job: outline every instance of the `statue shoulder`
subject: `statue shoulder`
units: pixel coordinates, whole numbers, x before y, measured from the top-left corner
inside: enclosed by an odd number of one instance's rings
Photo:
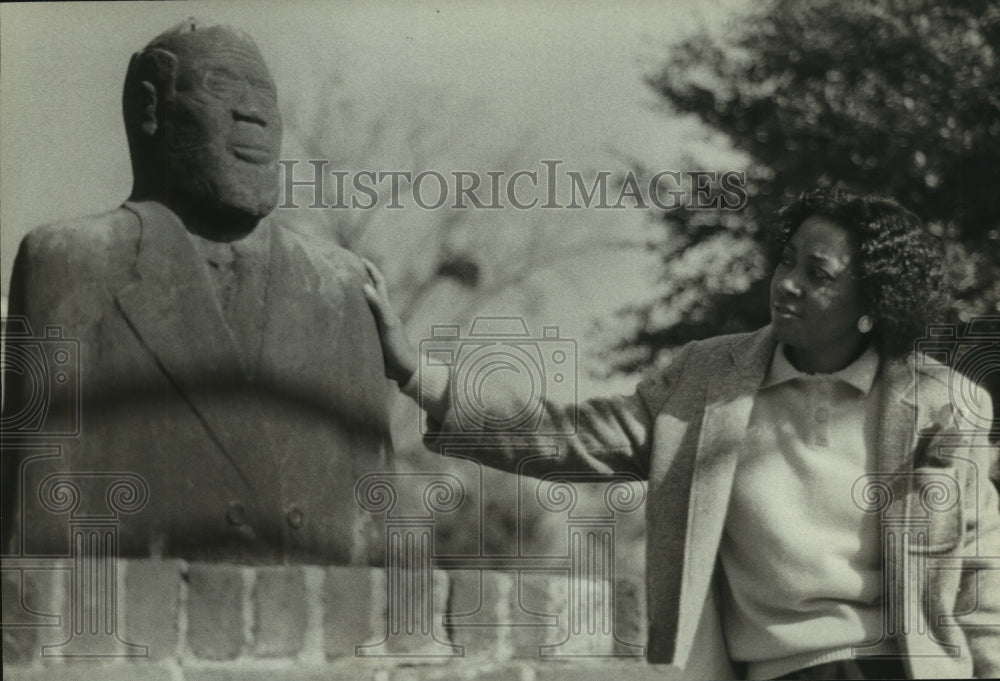
[[[33,265],[50,264],[85,268],[107,262],[118,252],[134,252],[139,238],[139,226],[135,215],[123,207],[105,213],[50,223],[34,228],[24,237],[18,257]]]
[[[289,250],[299,257],[307,259],[317,271],[331,278],[339,279],[343,282],[362,283],[367,280],[367,274],[361,258],[356,254],[340,245],[331,239],[290,229],[285,225],[275,224],[274,228],[278,231],[279,237]]]
[[[15,261],[10,283],[10,314],[25,314],[35,323],[62,323],[70,319],[77,321],[100,315],[112,290],[128,278],[138,242],[139,226],[134,214],[122,208],[107,213],[46,224],[31,230],[23,239]]]

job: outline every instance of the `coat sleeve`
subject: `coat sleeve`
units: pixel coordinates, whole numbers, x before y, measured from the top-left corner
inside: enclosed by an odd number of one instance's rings
[[[6,426],[0,434],[0,536],[0,553],[7,553],[13,550],[9,544],[13,540],[15,524],[20,520],[14,516],[17,505],[18,492],[16,483],[18,467],[17,453],[8,443],[3,441],[8,434]],[[23,241],[15,260],[9,292],[7,324],[4,336],[5,352],[9,353],[11,340],[8,336],[12,327],[10,323],[18,323],[25,313],[24,307],[25,261],[25,247]],[[3,374],[0,378],[0,383],[3,387],[2,413],[5,426],[23,409],[24,400],[23,373],[13,370],[13,365],[9,360],[3,363]]]
[[[972,658],[975,678],[1000,678],[1000,501],[991,477],[997,458],[997,448],[986,441],[985,435],[969,443],[968,458],[972,465],[963,491],[964,499],[965,536],[963,550],[965,558],[960,588],[955,607],[956,619],[964,632]],[[989,395],[983,389],[978,396],[985,413],[992,413]]]
[[[21,242],[12,271],[4,336],[6,358],[3,367],[3,414],[4,420],[0,482],[3,548],[8,551],[23,519],[17,517],[18,508],[20,463],[27,451],[19,442],[64,442],[66,435],[76,432],[80,417],[79,403],[81,347],[92,326],[101,299],[97,292],[102,280],[95,273],[109,256],[106,241],[98,229],[102,217],[74,222],[56,223],[36,228],[27,234]]]
[[[584,472],[610,476],[620,473],[629,473],[647,479],[655,418],[678,384],[690,351],[690,345],[680,349],[667,368],[643,380],[632,394],[594,398],[574,404],[563,404],[542,398],[538,403],[539,417],[507,430],[473,434],[459,412],[484,409],[496,416],[513,413],[523,406],[515,389],[498,388],[477,404],[462,403],[474,396],[460,394],[452,383],[450,370],[442,370],[439,374],[423,373],[402,390],[418,400],[427,413],[424,443],[430,450],[445,454],[458,448],[485,464],[501,470],[537,476],[560,472]]]
[[[3,415],[5,427],[0,435],[3,439],[0,467],[0,498],[3,552],[12,551],[11,543],[17,533],[17,525],[21,522],[17,512],[19,494],[18,474],[22,451],[9,440],[25,431],[30,433],[40,426],[29,417],[33,401],[32,380],[33,374],[25,362],[19,361],[20,357],[37,357],[38,353],[32,353],[33,340],[45,326],[47,320],[35,300],[42,295],[40,281],[45,276],[47,248],[35,231],[23,239],[15,259],[9,291],[8,310],[4,333],[4,351],[8,359],[3,366]]]

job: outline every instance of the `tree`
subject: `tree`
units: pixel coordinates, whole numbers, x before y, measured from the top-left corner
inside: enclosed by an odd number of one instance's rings
[[[840,183],[894,196],[919,215],[944,241],[950,277],[956,293],[953,322],[1000,311],[1000,68],[1000,5],[993,0],[941,4],[930,0],[818,1],[773,0],[740,19],[722,35],[706,28],[671,48],[664,63],[647,81],[675,113],[693,115],[747,157],[747,205],[741,212],[679,210],[665,213],[664,234],[650,245],[662,249],[664,267],[658,299],[622,312],[633,324],[616,363],[619,370],[633,371],[656,359],[661,350],[695,338],[755,328],[767,323],[767,270],[760,247],[767,225],[781,205],[810,187]]]
[[[554,215],[541,211],[444,209],[419,211],[404,190],[401,201],[409,210],[388,210],[389,194],[383,191],[376,206],[366,209],[310,209],[316,191],[307,186],[289,208],[275,210],[274,218],[292,229],[323,237],[374,261],[385,273],[394,303],[414,343],[427,338],[433,325],[457,324],[464,335],[477,315],[522,315],[533,334],[549,321],[541,313],[551,288],[568,288],[575,282],[561,280],[562,271],[576,272],[588,258],[636,248],[636,241],[607,228],[605,219],[599,212],[587,213],[588,221],[570,210]],[[301,181],[313,178],[307,159],[327,160],[324,172],[397,169],[419,172],[460,168],[486,168],[508,172],[539,166],[532,156],[532,130],[526,126],[515,145],[501,139],[499,149],[469,150],[455,142],[453,129],[440,124],[442,110],[468,121],[480,121],[481,106],[445,92],[387,94],[377,117],[339,96],[339,79],[327,77],[311,102],[300,103],[285,119],[290,157],[302,160],[295,172]],[[533,498],[533,487],[511,475],[478,465],[459,456],[442,457],[423,448],[420,425],[425,419],[414,401],[400,397],[392,407],[394,470],[406,473],[441,471],[456,475],[463,483],[467,500],[452,513],[437,518],[435,550],[442,555],[508,555],[522,550],[530,554],[544,553],[555,538],[565,537],[564,517],[518,500]],[[633,558],[624,572],[641,567],[641,517],[627,516],[619,527],[619,554]],[[580,512],[603,508],[603,490],[580,486]],[[397,490],[401,498],[419,508],[422,487],[403,484]],[[321,204],[337,203],[335,185],[330,181]],[[489,204],[486,191],[478,197]]]

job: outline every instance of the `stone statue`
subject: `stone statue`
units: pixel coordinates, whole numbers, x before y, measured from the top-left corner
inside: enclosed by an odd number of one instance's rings
[[[124,86],[123,110],[134,176],[133,194],[121,207],[104,214],[37,228],[25,238],[17,255],[10,291],[9,357],[33,355],[51,361],[53,342],[65,345],[62,383],[40,382],[27,371],[9,370],[6,377],[5,425],[3,456],[4,554],[9,555],[67,555],[73,518],[102,513],[117,518],[121,556],[166,556],[192,559],[345,563],[376,563],[375,535],[354,501],[353,484],[364,472],[384,467],[389,453],[387,387],[377,329],[361,288],[368,277],[360,259],[332,243],[292,232],[266,218],[276,204],[282,127],[274,84],[257,46],[248,36],[227,27],[203,27],[191,19],[157,37],[131,59]],[[114,515],[105,482],[116,473],[136,474],[148,487],[148,504],[129,514]],[[80,499],[53,506],[53,474],[69,476]],[[42,411],[27,408],[42,395]]]

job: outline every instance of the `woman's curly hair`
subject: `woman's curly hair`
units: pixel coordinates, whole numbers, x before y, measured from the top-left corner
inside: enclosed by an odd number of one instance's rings
[[[773,271],[787,242],[806,219],[812,216],[824,217],[844,227],[850,234],[857,252],[857,270],[864,298],[871,303],[876,325],[873,334],[879,350],[888,357],[900,357],[912,351],[916,340],[924,335],[927,323],[944,321],[949,300],[945,291],[943,255],[937,239],[925,230],[920,220],[893,199],[877,195],[856,193],[842,188],[820,188],[804,193],[782,209],[768,239],[768,253]]]

